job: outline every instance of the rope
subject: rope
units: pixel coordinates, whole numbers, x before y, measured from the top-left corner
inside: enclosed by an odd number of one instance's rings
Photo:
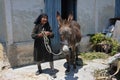
[[[54,55],[61,55],[62,53],[62,51],[57,54],[54,53],[51,48],[49,44],[49,40],[45,33],[45,31],[40,32],[43,34],[44,43],[46,50],[50,53]]]

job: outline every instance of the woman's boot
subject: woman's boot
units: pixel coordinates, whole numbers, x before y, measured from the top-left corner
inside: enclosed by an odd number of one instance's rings
[[[41,64],[39,61],[37,64],[38,68],[38,72],[37,70],[36,75],[38,75],[42,73]]]

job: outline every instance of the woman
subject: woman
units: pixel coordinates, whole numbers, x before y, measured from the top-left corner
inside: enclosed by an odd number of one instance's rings
[[[53,64],[53,55],[50,53],[49,52],[46,48],[44,40],[43,36],[44,37],[42,32],[44,31],[45,35],[48,37],[49,41],[49,46],[51,43],[50,38],[53,38],[54,36],[54,34],[53,34],[50,26],[48,20],[48,16],[46,14],[42,14],[39,16],[38,17],[34,23],[35,25],[35,27],[34,27],[31,35],[34,40],[34,61],[36,61],[37,62],[38,70],[36,73],[36,75],[40,75],[38,74],[42,73],[41,64],[42,61],[49,61],[50,63],[50,68],[53,70],[54,69]]]

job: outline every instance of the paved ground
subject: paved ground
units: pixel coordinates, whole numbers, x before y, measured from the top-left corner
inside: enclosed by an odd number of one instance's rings
[[[35,73],[37,70],[37,66],[35,65],[31,65],[15,69],[3,70],[5,71],[1,72],[0,76],[0,80],[94,80],[93,73],[94,70],[97,69],[103,69],[107,67],[107,66],[100,63],[103,61],[99,60],[98,61],[96,60],[91,62],[87,62],[87,65],[82,66],[84,67],[78,66],[77,65],[77,69],[74,71],[72,68],[71,71],[69,74],[65,74],[65,70],[66,62],[65,64],[66,60],[64,59],[60,59],[62,60],[58,60],[54,61],[55,70],[54,72],[50,70],[49,64],[48,62],[42,63],[42,65],[43,73],[37,76],[36,77]],[[56,76],[56,78],[53,78],[53,76]]]

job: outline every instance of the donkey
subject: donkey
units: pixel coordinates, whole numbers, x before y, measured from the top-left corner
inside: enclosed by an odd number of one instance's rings
[[[67,68],[65,72],[70,72],[70,64],[72,63],[74,69],[76,69],[76,59],[78,59],[78,55],[76,51],[77,51],[77,49],[76,44],[80,42],[81,41],[81,37],[80,26],[77,22],[73,20],[73,15],[74,14],[70,13],[67,20],[66,19],[62,19],[60,14],[61,13],[57,12],[56,16],[59,26],[59,30],[60,38],[62,42],[62,44],[68,46],[69,48],[68,47],[69,51],[69,54],[66,54],[67,66]]]

